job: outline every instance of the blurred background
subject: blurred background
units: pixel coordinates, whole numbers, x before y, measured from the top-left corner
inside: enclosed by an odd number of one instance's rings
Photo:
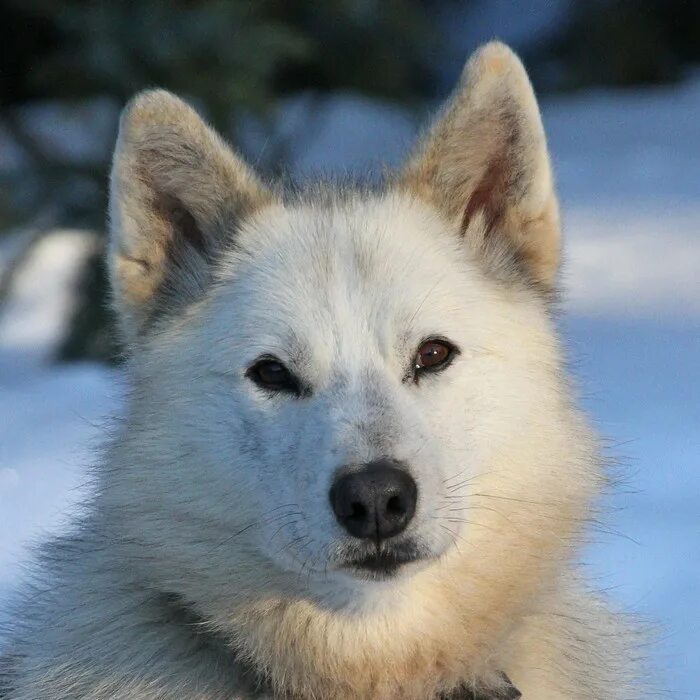
[[[67,514],[84,493],[83,481],[108,417],[120,408],[120,351],[113,334],[102,259],[108,168],[120,108],[137,89],[161,85],[189,99],[265,174],[304,178],[326,173],[375,173],[400,162],[420,126],[451,89],[469,52],[494,36],[511,44],[523,57],[539,95],[563,204],[566,255],[562,328],[583,399],[608,443],[609,457],[621,465],[622,485],[606,501],[605,514],[582,557],[593,578],[623,604],[659,624],[651,655],[659,687],[679,698],[700,698],[700,299],[700,2],[696,0],[339,0],[151,0],[0,0],[0,395],[0,604],[16,582],[31,543],[65,526]]]

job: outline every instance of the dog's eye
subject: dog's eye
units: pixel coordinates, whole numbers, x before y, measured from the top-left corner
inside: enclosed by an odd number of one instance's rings
[[[300,388],[297,380],[287,368],[278,360],[274,358],[269,357],[267,358],[261,358],[252,365],[248,370],[246,374],[252,381],[262,388],[274,391],[285,391],[300,394]]]
[[[447,367],[458,352],[455,346],[444,340],[440,339],[429,339],[420,346],[416,354],[414,362],[415,377],[417,378],[422,372],[432,372],[439,371]]]

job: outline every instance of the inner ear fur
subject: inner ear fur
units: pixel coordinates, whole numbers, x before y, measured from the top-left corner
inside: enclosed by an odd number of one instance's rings
[[[115,303],[127,341],[142,332],[164,301],[171,306],[195,298],[206,284],[212,261],[230,241],[240,220],[271,201],[274,196],[248,167],[198,115],[195,111],[180,99],[162,89],[140,93],[127,106],[122,114],[111,174],[109,211],[110,227],[109,265]]]
[[[492,42],[479,49],[467,63],[457,87],[433,126],[421,141],[399,177],[399,185],[437,207],[453,224],[457,230],[499,274],[517,274],[545,290],[551,290],[555,283],[560,254],[560,229],[558,209],[544,131],[534,92],[522,63],[509,48],[498,42]]]

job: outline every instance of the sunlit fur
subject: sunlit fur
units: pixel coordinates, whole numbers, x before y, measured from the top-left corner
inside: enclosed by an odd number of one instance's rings
[[[582,582],[573,563],[594,499],[604,483],[596,440],[573,402],[551,313],[559,240],[556,199],[536,104],[520,61],[504,46],[491,43],[471,60],[453,102],[401,172],[377,189],[326,186],[290,195],[266,188],[182,102],[162,91],[139,96],[124,115],[112,179],[112,275],[124,336],[130,345],[128,401],[98,472],[98,496],[76,535],[48,545],[34,583],[18,607],[6,666],[5,697],[14,700],[157,700],[217,700],[260,697],[412,700],[445,697],[459,686],[495,693],[506,674],[527,700],[620,700],[637,698],[628,624]],[[344,553],[355,545],[336,522],[327,495],[337,469],[385,456],[404,462],[419,486],[418,511],[407,532],[423,556],[391,578],[371,581],[342,567]],[[257,357],[273,353],[308,387],[301,396],[266,393],[245,375]],[[449,339],[460,351],[448,369],[415,382],[410,371],[419,343],[432,335]],[[156,201],[178,201],[198,225],[188,237],[176,230],[180,219]],[[479,185],[495,157],[503,171],[497,194]],[[488,138],[473,138],[476,110],[491,117]],[[476,209],[465,217],[476,191],[498,217]]]

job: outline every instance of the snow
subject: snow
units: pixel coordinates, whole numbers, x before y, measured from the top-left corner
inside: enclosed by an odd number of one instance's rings
[[[116,409],[118,390],[112,372],[96,365],[74,365],[27,372],[21,381],[10,380],[0,382],[0,465],[0,542],[0,596],[16,581],[19,565],[26,556],[26,546],[43,538],[47,532],[65,529],[68,512],[75,513],[77,506],[86,495],[86,474],[105,428],[107,415]]]
[[[73,307],[72,290],[80,263],[95,250],[94,234],[60,229],[43,239],[29,260],[18,272],[9,304],[0,317],[0,601],[17,580],[21,563],[26,559],[28,545],[67,526],[70,514],[85,495],[86,471],[106,417],[117,408],[118,385],[114,372],[97,365],[54,365],[51,361]]]
[[[566,252],[568,264],[564,279],[568,295],[569,308],[572,312],[587,315],[613,315],[642,318],[650,315],[700,318],[700,270],[697,209],[681,206],[670,211],[660,206],[643,206],[637,207],[608,205],[601,216],[600,209],[592,207],[576,207],[565,218],[565,228],[573,233]]]
[[[679,86],[643,91],[587,93],[546,102],[544,115],[563,202],[566,243],[564,332],[584,403],[611,444],[610,454],[624,466],[625,486],[607,500],[606,533],[593,532],[594,542],[583,555],[593,577],[623,603],[660,624],[652,656],[658,684],[678,698],[698,697],[700,623],[700,245],[700,78]],[[31,543],[63,527],[85,493],[84,479],[110,415],[120,407],[119,373],[94,365],[53,365],[48,361],[71,306],[70,287],[77,261],[90,248],[85,238],[74,232],[59,232],[43,245],[19,277],[11,304],[0,317],[0,599],[15,584]],[[305,98],[289,101],[280,108],[279,127],[304,136],[293,144],[290,156],[296,171],[378,169],[381,161],[396,163],[414,136],[417,120],[399,108],[347,94],[319,104]],[[251,147],[265,147],[249,132]]]
[[[88,232],[76,230],[57,230],[40,240],[28,261],[20,267],[13,284],[11,302],[0,317],[0,356],[5,367],[12,357],[19,369],[41,362],[45,363],[51,359],[52,350],[61,337],[69,314],[72,308],[73,289],[77,281],[76,275],[80,262],[96,250],[97,238]]]

